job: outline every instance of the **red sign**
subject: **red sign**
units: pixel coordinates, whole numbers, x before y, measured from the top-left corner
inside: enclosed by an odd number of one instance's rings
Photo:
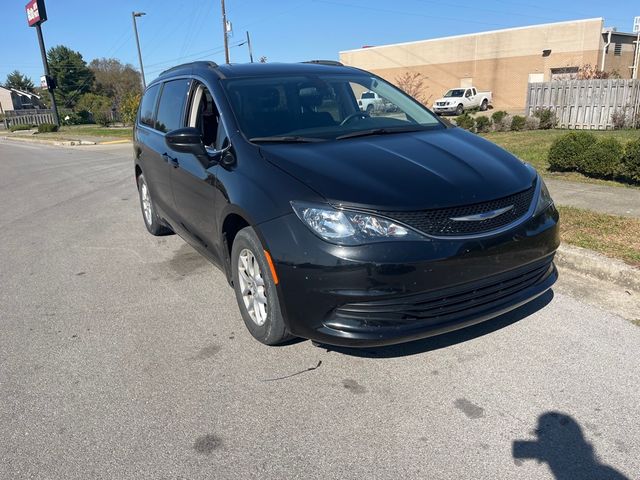
[[[44,0],[30,0],[25,7],[29,26],[34,26],[42,23],[47,20],[46,11],[44,3]]]

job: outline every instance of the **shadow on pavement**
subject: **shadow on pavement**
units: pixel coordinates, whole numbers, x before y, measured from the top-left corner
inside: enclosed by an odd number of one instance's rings
[[[512,448],[512,455],[515,460],[535,459],[540,463],[547,463],[556,480],[573,480],[577,479],[586,480],[631,480],[610,466],[600,463],[596,456],[593,446],[585,439],[581,427],[571,416],[558,412],[546,412],[538,417],[538,425],[535,431],[537,439],[532,441],[520,440],[513,441]]]
[[[352,348],[322,345],[321,348],[351,356],[374,358],[390,358],[414,355],[447,347],[489,334],[519,321],[537,312],[550,303],[554,296],[553,291],[549,290],[538,298],[510,312],[479,324],[444,334],[415,341],[386,347],[368,348]]]

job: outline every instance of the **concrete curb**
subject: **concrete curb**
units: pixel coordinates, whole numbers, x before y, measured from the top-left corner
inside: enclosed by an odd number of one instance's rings
[[[28,143],[42,144],[58,146],[73,146],[96,145],[109,145],[131,143],[131,140],[127,139],[112,140],[99,142],[86,140],[55,140],[39,139],[27,137],[14,137],[2,136],[0,139],[4,140]]]
[[[22,142],[23,143],[30,143],[50,145],[61,146],[68,146],[91,145],[96,145],[97,142],[82,140],[54,140],[38,139],[27,137],[12,137],[4,136],[0,137],[2,140]]]
[[[583,248],[562,244],[557,252],[555,259],[556,265],[560,268],[565,268],[602,280],[613,283],[625,289],[640,291],[640,269],[630,266],[619,260],[610,258],[595,252]]]

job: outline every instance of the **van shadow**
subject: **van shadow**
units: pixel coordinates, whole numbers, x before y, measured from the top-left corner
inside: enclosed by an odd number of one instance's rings
[[[581,427],[571,416],[559,412],[549,411],[539,416],[537,427],[534,432],[537,438],[536,440],[515,440],[512,444],[512,456],[517,463],[529,459],[534,459],[541,463],[547,463],[556,480],[592,479],[596,480],[631,480],[610,466],[603,464],[597,459],[593,445],[586,440]]]
[[[357,357],[374,358],[391,358],[409,356],[419,354],[444,348],[487,335],[519,321],[537,312],[550,303],[554,296],[553,291],[549,289],[546,293],[526,304],[512,311],[490,320],[452,332],[406,343],[384,347],[368,348],[355,348],[332,346],[322,344],[321,347],[331,351]]]

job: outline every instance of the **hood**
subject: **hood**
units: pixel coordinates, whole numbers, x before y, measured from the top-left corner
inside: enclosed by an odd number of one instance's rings
[[[265,144],[260,146],[263,157],[307,185],[333,204],[383,210],[416,210],[449,207],[482,202],[508,196],[531,187],[536,172],[512,155],[491,142],[458,128],[449,128],[441,130],[392,134],[306,144]]]

